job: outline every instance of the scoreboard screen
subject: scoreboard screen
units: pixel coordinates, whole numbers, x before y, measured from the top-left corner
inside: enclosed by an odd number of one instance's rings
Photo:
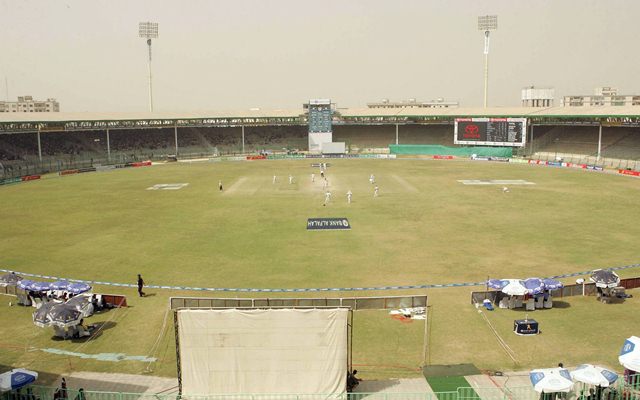
[[[332,132],[332,112],[331,105],[329,100],[314,100],[316,101],[311,101],[308,107],[309,111],[308,117],[309,129],[309,133],[324,132]]]
[[[495,146],[505,146],[524,147],[526,140],[526,132],[527,122],[526,118],[459,118],[455,120],[454,131],[454,144],[486,145]]]

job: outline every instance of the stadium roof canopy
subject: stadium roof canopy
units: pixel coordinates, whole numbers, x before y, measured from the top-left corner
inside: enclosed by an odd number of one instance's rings
[[[278,125],[307,125],[307,115],[300,109],[294,110],[254,110],[195,112],[85,113],[0,113],[0,133],[46,131],[62,131],[151,128],[253,126]],[[602,106],[600,107],[562,107],[540,108],[513,107],[471,108],[387,108],[337,109],[333,120],[334,125],[353,124],[401,124],[424,123],[452,123],[455,118],[474,117],[518,117],[529,118],[533,124],[579,124],[640,125],[640,106]]]

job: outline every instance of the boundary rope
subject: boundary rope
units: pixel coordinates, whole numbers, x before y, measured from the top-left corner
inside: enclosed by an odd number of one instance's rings
[[[221,292],[255,292],[278,293],[313,292],[346,292],[369,291],[401,290],[447,288],[458,287],[486,286],[486,281],[474,282],[435,284],[406,285],[392,286],[364,287],[324,288],[220,288],[200,287],[178,286],[154,285],[146,285],[145,288],[167,290],[196,291]],[[95,285],[99,285],[132,288],[137,288],[137,284],[131,284],[99,281],[64,278],[54,276],[35,274],[0,268],[0,272],[15,273],[22,276],[33,277],[52,280],[65,280],[71,282],[80,282]],[[590,270],[552,276],[548,278],[557,279],[580,276],[590,274],[594,269]],[[610,271],[630,269],[640,267],[640,263],[606,268],[602,268]]]

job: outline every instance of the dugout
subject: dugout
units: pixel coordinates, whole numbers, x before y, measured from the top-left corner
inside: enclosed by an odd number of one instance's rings
[[[348,307],[245,307],[238,308],[188,309],[183,308],[174,310],[174,321],[178,371],[179,393],[184,396],[200,396],[226,394],[313,394],[340,395],[346,393],[347,372],[351,370],[351,350],[353,318],[352,310]]]

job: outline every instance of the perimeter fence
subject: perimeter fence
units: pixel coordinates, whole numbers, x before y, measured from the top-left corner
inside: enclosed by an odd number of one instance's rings
[[[227,394],[198,396],[194,395],[181,395],[177,393],[165,393],[157,394],[95,391],[68,389],[61,394],[58,388],[30,385],[27,390],[8,392],[0,395],[0,400],[322,400],[473,400],[640,400],[640,374],[621,377],[609,388],[599,389],[595,396],[589,391],[595,387],[577,383],[572,391],[568,393],[550,393],[542,395],[534,390],[532,386],[498,387],[459,387],[456,391],[444,392],[401,393],[391,392],[366,393],[362,392],[335,394]]]

